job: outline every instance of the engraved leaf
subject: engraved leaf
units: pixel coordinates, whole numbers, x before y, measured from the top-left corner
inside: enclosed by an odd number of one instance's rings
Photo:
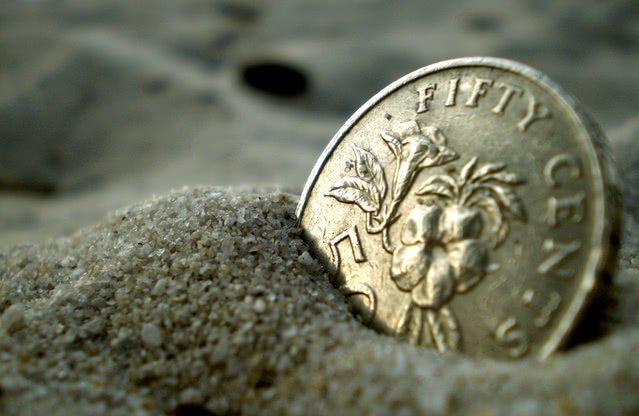
[[[492,180],[512,185],[518,185],[524,183],[525,181],[524,177],[513,173],[505,172],[499,172],[487,175],[479,181],[485,182]]]
[[[337,181],[331,189],[325,196],[333,197],[334,198],[341,202],[348,203],[356,203],[360,208],[366,212],[376,212],[379,206],[379,202],[375,198],[375,192],[370,184],[362,179],[357,177],[344,177]]]
[[[393,133],[389,131],[385,131],[380,135],[397,159],[401,154],[401,143],[398,137]]]
[[[510,231],[510,227],[508,222],[502,221],[494,230],[493,236],[492,247],[496,247],[505,241]]]
[[[470,202],[476,194],[479,189],[486,188],[482,184],[470,183],[465,183],[461,188],[461,195],[459,199],[461,204],[470,206]]]
[[[471,180],[476,181],[480,180],[487,175],[497,172],[501,171],[505,168],[505,164],[501,163],[487,163],[477,170],[475,172],[472,176]]]
[[[510,189],[505,187],[489,184],[483,186],[485,186],[491,190],[498,198],[501,204],[512,213],[515,218],[521,221],[526,221],[526,214],[523,203],[518,195]]]
[[[461,339],[457,323],[451,311],[446,307],[442,307],[439,311],[431,310],[430,309],[426,310],[427,323],[431,333],[436,349],[440,352],[444,352],[448,350],[458,350]]]
[[[452,199],[457,193],[457,185],[454,179],[448,175],[437,175],[429,177],[425,180],[415,194],[420,196],[424,195],[433,194],[447,197]]]
[[[473,172],[477,162],[477,157],[473,157],[462,169],[460,175],[461,178],[464,182],[468,180],[471,176]]]
[[[440,309],[440,320],[446,329],[446,341],[449,348],[454,350],[458,350],[460,346],[461,341],[461,337],[459,327],[457,321],[452,312],[446,305]]]
[[[365,181],[373,184],[378,194],[375,196],[378,203],[382,201],[386,193],[386,181],[384,171],[374,154],[367,150],[354,145],[352,146],[356,157],[356,161],[355,165],[358,176]]]
[[[433,339],[433,343],[436,348],[439,352],[446,352],[446,338],[439,315],[439,311],[428,309],[425,312],[427,316],[427,324]]]
[[[423,185],[416,194],[419,195],[435,195],[447,198],[453,199],[453,194],[449,186],[446,185],[439,182]]]

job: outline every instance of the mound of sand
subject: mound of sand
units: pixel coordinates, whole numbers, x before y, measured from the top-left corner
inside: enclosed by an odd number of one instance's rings
[[[301,238],[293,216],[295,199],[282,193],[261,193],[215,188],[188,188],[109,214],[101,222],[68,237],[39,244],[24,244],[0,251],[0,413],[10,415],[148,415],[164,413],[198,414],[288,414],[499,414],[508,415],[633,413],[639,409],[639,364],[635,358],[639,345],[639,272],[626,267],[615,283],[623,294],[615,312],[616,320],[605,337],[560,354],[542,364],[529,361],[510,363],[471,359],[454,353],[442,355],[401,343],[370,331],[353,318],[343,297],[333,287]]]

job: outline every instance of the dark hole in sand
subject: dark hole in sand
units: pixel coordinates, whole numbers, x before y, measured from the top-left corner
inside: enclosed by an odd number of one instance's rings
[[[197,404],[191,404],[186,403],[182,404],[178,404],[173,412],[174,416],[216,416],[216,414],[206,409],[203,405]]]
[[[35,180],[36,181],[0,177],[0,192],[28,193],[37,194],[44,196],[50,196],[56,194],[59,190],[56,185]]]
[[[248,64],[241,69],[242,80],[250,87],[263,93],[279,97],[293,97],[301,95],[306,92],[309,86],[309,82],[307,77],[301,69],[289,64],[277,62],[257,62],[259,63]]]
[[[218,4],[217,9],[222,15],[242,23],[249,23],[255,21],[259,15],[259,13],[257,9],[248,4],[244,4],[236,0],[228,1]]]

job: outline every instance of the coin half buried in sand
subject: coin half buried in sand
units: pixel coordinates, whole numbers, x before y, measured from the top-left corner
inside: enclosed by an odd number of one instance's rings
[[[599,278],[614,261],[619,220],[619,192],[617,176],[604,145],[604,137],[570,97],[541,73],[515,62],[493,58],[462,58],[439,63],[417,70],[388,86],[359,109],[337,133],[318,161],[306,185],[297,212],[306,240],[331,272],[334,284],[342,289],[363,321],[373,328],[440,351],[458,350],[470,355],[512,358],[530,357],[545,358],[565,341],[595,289]]]

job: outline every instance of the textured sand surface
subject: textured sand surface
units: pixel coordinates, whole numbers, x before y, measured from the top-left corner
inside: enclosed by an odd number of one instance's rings
[[[188,414],[201,405],[215,414],[501,414],[505,415],[574,414],[632,414],[639,409],[639,365],[635,355],[639,347],[639,274],[635,268],[625,267],[614,284],[620,301],[610,314],[607,335],[542,363],[527,361],[514,364],[471,359],[455,354],[444,355],[398,343],[391,338],[374,334],[352,317],[342,296],[330,284],[300,238],[293,216],[295,199],[280,193],[253,193],[215,188],[186,189],[113,213],[94,226],[68,237],[41,244],[16,246],[0,253],[0,311],[0,410],[9,415],[157,414],[176,410]]]
[[[146,2],[88,0],[32,1],[7,0],[0,11],[0,415],[134,415],[341,414],[418,415],[639,415],[639,116],[636,105],[639,88],[639,7],[633,1],[560,0],[409,2],[325,0],[321,2],[281,1],[161,0]],[[348,305],[307,250],[293,219],[295,197],[281,192],[298,193],[318,155],[345,119],[380,88],[417,67],[447,58],[475,55],[498,56],[522,61],[542,70],[578,97],[605,129],[619,163],[625,186],[625,220],[619,272],[611,289],[616,301],[603,316],[584,323],[584,341],[544,362],[495,362],[415,348],[369,331],[350,315]],[[289,97],[273,91],[277,83],[254,85],[245,80],[245,68],[276,62],[296,71],[307,83]],[[234,188],[204,187],[196,184],[230,185]]]

